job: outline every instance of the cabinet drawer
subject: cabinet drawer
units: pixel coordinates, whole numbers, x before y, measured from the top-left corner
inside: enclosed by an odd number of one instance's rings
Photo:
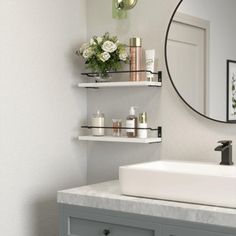
[[[205,231],[193,229],[185,228],[170,226],[164,226],[163,229],[163,236],[233,236],[233,235],[218,233]]]
[[[134,227],[126,226],[115,224],[111,224],[103,222],[80,219],[71,217],[70,219],[69,226],[69,235],[78,236],[105,236],[103,235],[113,236],[155,236],[154,231],[151,230]]]

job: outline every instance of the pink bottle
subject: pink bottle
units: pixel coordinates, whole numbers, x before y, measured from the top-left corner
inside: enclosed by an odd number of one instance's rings
[[[137,37],[135,38],[130,38],[130,71],[133,71],[142,70],[142,39]],[[141,81],[143,76],[141,75],[144,73],[138,72],[131,72],[130,75],[130,81]]]

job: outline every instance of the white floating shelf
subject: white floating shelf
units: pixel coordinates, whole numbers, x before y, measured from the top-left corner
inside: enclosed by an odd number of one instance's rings
[[[160,138],[148,138],[144,139],[140,138],[134,138],[122,137],[104,136],[79,136],[78,139],[82,141],[90,141],[107,142],[111,142],[128,143],[133,143],[148,144],[155,143],[159,143],[163,140]]]
[[[126,81],[122,82],[105,82],[87,83],[80,83],[79,82],[78,87],[85,88],[100,88],[117,87],[161,87],[162,85],[162,83],[160,82],[138,81]]]

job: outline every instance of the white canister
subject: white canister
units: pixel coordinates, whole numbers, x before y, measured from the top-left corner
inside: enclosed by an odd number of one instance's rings
[[[141,113],[139,115],[138,134],[138,138],[141,138],[146,139],[148,136],[148,132],[147,127],[148,129],[147,122],[147,113],[145,112]]]
[[[104,136],[104,128],[98,128],[100,127],[104,127],[104,122],[105,124],[104,119],[105,121],[104,116],[105,115],[98,110],[96,114],[93,114],[92,119],[92,127],[96,127],[97,128],[92,128],[92,135],[95,136]]]

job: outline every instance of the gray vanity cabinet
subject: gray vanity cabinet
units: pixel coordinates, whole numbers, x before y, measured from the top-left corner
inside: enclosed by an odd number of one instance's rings
[[[60,204],[59,210],[60,218],[60,229],[59,236],[161,236],[161,226],[157,223],[153,223],[143,222],[142,219],[138,215],[138,220],[135,216],[134,218],[126,215],[126,213],[124,217],[123,213],[107,211],[102,209],[99,209]]]
[[[234,236],[230,234],[225,234],[213,232],[208,231],[198,230],[194,229],[186,228],[171,226],[163,226],[162,236]]]
[[[222,227],[195,223],[148,216],[134,214],[108,210],[63,204],[59,204],[60,224],[60,232],[59,236],[131,236],[236,236],[236,229]]]

